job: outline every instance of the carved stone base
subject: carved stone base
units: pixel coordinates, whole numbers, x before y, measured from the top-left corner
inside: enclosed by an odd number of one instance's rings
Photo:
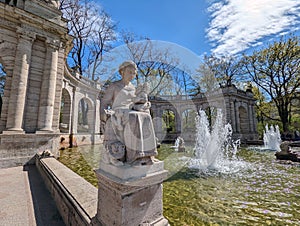
[[[102,166],[96,172],[98,179],[98,194],[97,221],[96,225],[101,225],[105,226],[118,225],[126,226],[141,225],[165,226],[169,225],[167,220],[163,217],[162,188],[162,183],[167,175],[167,171],[162,168],[164,162],[158,162],[151,166],[143,166],[135,167],[123,166],[117,167],[109,165]],[[155,165],[159,167],[155,170]],[[108,172],[103,170],[110,170]],[[134,170],[137,173],[133,173]]]

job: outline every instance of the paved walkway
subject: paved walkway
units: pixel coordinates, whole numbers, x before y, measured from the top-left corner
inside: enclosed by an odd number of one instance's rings
[[[4,169],[0,169],[0,226],[64,226],[63,221],[50,194],[45,185],[35,166],[19,166],[21,167],[16,167]]]

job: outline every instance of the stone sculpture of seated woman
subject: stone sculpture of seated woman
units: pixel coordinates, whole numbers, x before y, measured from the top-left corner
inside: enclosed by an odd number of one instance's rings
[[[148,87],[146,83],[139,86],[136,90],[131,81],[137,75],[137,67],[135,63],[131,61],[124,61],[119,68],[119,72],[122,77],[122,79],[109,85],[101,101],[100,115],[102,123],[105,123],[104,140],[105,153],[103,154],[102,159],[105,163],[112,164],[118,166],[125,164],[138,165],[149,165],[153,163],[154,156],[157,155],[155,134],[151,117],[149,113],[150,103],[147,95],[148,91]]]

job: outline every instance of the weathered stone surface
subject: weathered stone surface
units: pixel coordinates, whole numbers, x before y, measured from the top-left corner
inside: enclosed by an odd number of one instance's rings
[[[65,53],[69,40],[66,21],[61,18],[61,12],[56,8],[36,0],[19,0],[8,3],[5,1],[0,1],[0,55],[1,63],[6,73],[6,81],[1,112],[0,128],[1,136],[0,154],[3,158],[0,162],[0,167],[14,166],[24,164],[34,156],[39,150],[47,148],[52,151],[58,147],[59,136],[53,136],[58,130],[61,91],[64,69],[61,65],[65,63]],[[45,136],[36,134],[40,129],[44,129],[43,133],[45,133],[45,127],[50,134]],[[49,46],[56,39],[56,49],[53,55],[53,45]],[[49,84],[42,86],[43,81],[49,81]],[[23,134],[29,134],[25,138]]]
[[[55,226],[65,226],[53,200],[37,170],[35,166],[27,166],[13,167],[6,169],[1,169],[0,172],[0,224],[2,226],[15,226],[19,225],[26,226],[48,225]]]
[[[94,225],[105,225],[103,226],[118,225],[128,226],[137,225],[168,225],[168,221],[163,216],[162,193],[162,181],[166,176],[166,171],[159,171],[131,181],[129,181],[112,178],[109,174],[100,170],[96,171],[98,179],[98,205],[97,216],[98,224]]]
[[[54,158],[44,158],[40,159],[37,159],[36,164],[39,171],[55,201],[59,211],[66,225],[76,225],[85,226],[91,225],[92,221],[96,214],[97,208],[97,188],[92,185],[81,177],[59,162]]]
[[[167,171],[165,170],[164,169],[164,165],[163,161],[156,161],[151,165],[137,166],[133,166],[126,164],[122,166],[117,167],[110,164],[108,164],[101,162],[100,167],[97,171],[97,172],[102,174],[120,183],[122,183],[130,185],[136,184],[138,182],[142,183],[146,183],[146,178],[150,184],[150,178],[155,175],[160,176],[161,180],[157,177],[154,179],[154,183],[162,182],[163,180],[166,176]]]
[[[48,150],[52,152],[55,156],[59,156],[59,134],[38,134],[40,135],[34,134],[0,134],[0,168],[5,168],[15,166],[23,165],[29,161],[34,157],[37,152]]]

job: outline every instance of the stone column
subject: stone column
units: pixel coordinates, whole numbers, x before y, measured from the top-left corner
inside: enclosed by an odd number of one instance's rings
[[[163,167],[163,162],[159,161],[150,166],[138,166],[134,167],[127,165],[116,167],[118,166],[108,165],[102,162],[100,163],[100,169],[96,171],[98,179],[98,204],[97,213],[93,225],[105,226],[118,225],[127,226],[140,225],[165,226],[169,225],[167,220],[163,217],[162,188],[162,181],[167,177],[167,172]]]
[[[100,115],[99,111],[100,107],[100,99],[99,101],[98,96],[96,96],[94,100],[94,107],[95,105],[94,110],[94,134],[99,134],[100,132]]]
[[[239,111],[240,103],[237,104],[237,102],[235,102],[235,113],[236,125],[237,133],[240,133],[240,115]]]
[[[257,121],[256,117],[254,104],[249,105],[251,106],[251,113],[252,111],[251,119],[253,127],[253,133],[256,134],[257,132],[257,123],[256,119]]]
[[[175,115],[175,125],[176,133],[179,134],[183,131],[181,131],[182,129],[182,118],[180,112],[178,113],[176,110]],[[179,108],[175,109],[177,110],[178,109],[179,111]]]
[[[79,88],[77,87],[73,87],[73,91],[72,91],[73,96],[72,105],[72,117],[71,130],[71,134],[77,134],[78,120],[78,104],[79,100],[78,102],[79,97],[78,99]]]
[[[165,132],[162,131],[162,127],[163,123],[162,115],[163,111],[159,105],[157,105],[155,112],[154,118],[153,119],[153,123],[155,131],[155,133],[157,137],[160,141],[165,137]]]
[[[235,133],[237,132],[236,119],[235,104],[235,100],[229,102],[230,106],[230,118],[233,130],[234,134]]]
[[[41,87],[40,102],[39,107],[38,128],[38,132],[52,132],[53,113],[55,100],[56,86],[57,68],[58,62],[58,58],[59,40],[46,40],[46,56],[44,70],[42,83]]]
[[[35,38],[35,34],[31,34],[24,32],[26,31],[18,30],[19,35],[18,46],[17,46],[15,63],[13,72],[11,89],[10,93],[8,109],[8,115],[6,127],[8,129],[2,133],[24,133],[23,129],[22,129],[24,108],[26,99],[27,85],[28,78],[29,72],[29,66],[31,62],[32,45]]]
[[[249,125],[249,133],[253,133],[253,116],[252,107],[248,102],[248,106],[246,107],[248,107],[248,111]]]

